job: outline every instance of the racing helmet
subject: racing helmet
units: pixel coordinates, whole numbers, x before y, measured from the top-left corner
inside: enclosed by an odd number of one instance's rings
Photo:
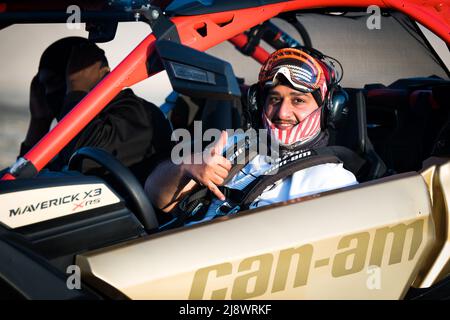
[[[258,79],[258,83],[265,87],[271,87],[277,85],[280,80],[280,76],[283,76],[294,89],[306,93],[311,93],[316,101],[319,108],[323,104],[327,90],[327,83],[324,69],[314,57],[301,50],[293,48],[283,48],[272,53],[261,68]]]
[[[332,58],[324,55],[316,50],[303,48],[299,49],[295,48],[284,48],[278,50],[271,54],[262,67],[260,71],[257,84],[250,88],[248,98],[248,103],[251,110],[251,104],[254,105],[253,109],[257,110],[258,115],[253,115],[260,118],[258,127],[262,127],[266,129],[277,139],[281,146],[292,148],[301,146],[310,145],[316,140],[322,137],[321,133],[325,128],[326,111],[331,100],[331,95],[338,83],[336,70]],[[285,130],[280,130],[275,127],[267,117],[264,110],[265,97],[269,89],[279,84],[288,85],[294,89],[306,93],[311,93],[319,108],[315,110],[302,121],[292,128]]]

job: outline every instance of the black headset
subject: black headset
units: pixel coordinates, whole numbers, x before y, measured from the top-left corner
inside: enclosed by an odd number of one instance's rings
[[[347,93],[341,88],[339,84],[343,77],[343,69],[341,63],[335,58],[328,56],[313,48],[299,47],[294,47],[304,52],[321,62],[321,66],[326,68],[329,75],[327,82],[327,93],[321,105],[321,130],[323,131],[329,127],[335,128],[336,122],[339,122],[344,114],[346,114],[346,106],[348,99]],[[244,113],[245,122],[244,125],[245,129],[249,129],[250,127],[257,128],[261,127],[261,112],[263,111],[264,101],[263,102],[264,94],[259,83],[255,83],[247,90],[247,107]],[[339,65],[339,71],[337,67]]]

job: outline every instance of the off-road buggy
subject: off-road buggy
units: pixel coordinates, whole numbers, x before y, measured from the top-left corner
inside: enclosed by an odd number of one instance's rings
[[[449,298],[450,294],[450,255],[449,236],[450,222],[449,100],[449,71],[424,34],[424,27],[430,30],[448,46],[450,42],[450,5],[448,1],[338,0],[142,1],[3,1],[0,5],[0,25],[4,28],[15,23],[66,22],[66,6],[75,3],[82,8],[81,20],[90,24],[90,38],[96,41],[113,41],[115,29],[121,21],[141,20],[150,24],[152,31],[141,43],[26,155],[1,173],[0,192],[0,296],[36,299],[87,299],[110,298],[153,299],[391,299]],[[349,98],[332,110],[333,141],[352,150],[366,160],[367,165],[358,185],[242,212],[194,226],[161,231],[153,208],[136,178],[110,154],[91,148],[80,149],[73,157],[67,171],[39,173],[49,161],[100,112],[118,92],[165,69],[175,91],[161,108],[171,118],[183,97],[195,98],[203,111],[216,101],[210,127],[242,127],[244,117],[233,118],[235,98],[241,95],[236,77],[227,62],[201,52],[219,45],[228,40],[239,52],[262,62],[268,57],[267,45],[315,47],[341,60],[346,74],[342,85]],[[96,161],[110,172],[109,177],[84,175],[79,169],[85,159]],[[370,22],[369,6],[380,8],[380,29]],[[69,285],[80,269],[81,289]],[[192,123],[192,117],[179,126],[188,128]],[[234,67],[240,78],[243,71]]]

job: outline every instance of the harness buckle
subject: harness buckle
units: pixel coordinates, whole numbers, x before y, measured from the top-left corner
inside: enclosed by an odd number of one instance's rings
[[[226,215],[233,214],[237,213],[240,209],[240,207],[241,206],[237,205],[234,207],[231,206],[228,201],[224,201],[216,210],[216,215],[224,216]],[[224,209],[226,210],[223,210]]]
[[[191,217],[195,215],[203,206],[203,203],[200,202],[191,212],[190,215]]]

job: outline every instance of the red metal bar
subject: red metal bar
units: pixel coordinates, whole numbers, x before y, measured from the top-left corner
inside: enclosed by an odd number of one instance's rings
[[[448,1],[429,0],[426,3],[422,0],[296,0],[246,9],[194,16],[180,17],[171,18],[176,25],[182,43],[197,50],[204,51],[224,41],[232,38],[248,29],[281,13],[286,11],[324,7],[367,7],[371,5],[377,5],[382,8],[391,8],[405,13],[418,21],[441,37],[445,42],[450,43],[450,18]],[[147,57],[154,52],[154,35],[149,35],[100,83],[33,148],[24,157],[32,163],[39,171],[107,105],[124,87],[130,86],[148,77],[146,66]],[[207,34],[200,34],[197,30],[206,26]],[[3,176],[2,180],[15,178],[8,174]],[[263,60],[262,54],[257,58]]]
[[[258,24],[279,14],[286,6],[287,2],[262,6],[254,8],[245,9],[193,16],[179,17],[172,18],[172,21],[177,25],[177,29],[182,43],[197,50],[204,51],[237,35]],[[207,32],[206,35],[200,33],[196,30],[206,27]]]
[[[361,0],[299,0],[287,2],[282,11],[290,11],[294,10],[327,7],[353,7],[366,8],[373,5],[383,8],[392,9],[404,13],[420,23],[432,31],[444,40],[448,44],[450,44],[450,4],[448,0]]]
[[[450,1],[434,0],[423,1],[415,0],[406,1],[390,0],[384,1],[393,9],[404,13],[423,25],[443,39],[448,44],[450,44]]]
[[[270,54],[263,48],[260,46],[256,46],[255,49],[254,54],[253,52],[252,56],[254,59],[262,64],[267,60]]]
[[[2,178],[1,180],[15,180],[15,177],[12,175],[8,173],[6,173]]]
[[[266,61],[270,54],[263,48],[259,45],[255,47],[254,51],[251,55],[255,60],[262,64]],[[237,47],[241,49],[247,44],[248,40],[248,36],[244,34],[240,34],[230,39],[229,41]]]

